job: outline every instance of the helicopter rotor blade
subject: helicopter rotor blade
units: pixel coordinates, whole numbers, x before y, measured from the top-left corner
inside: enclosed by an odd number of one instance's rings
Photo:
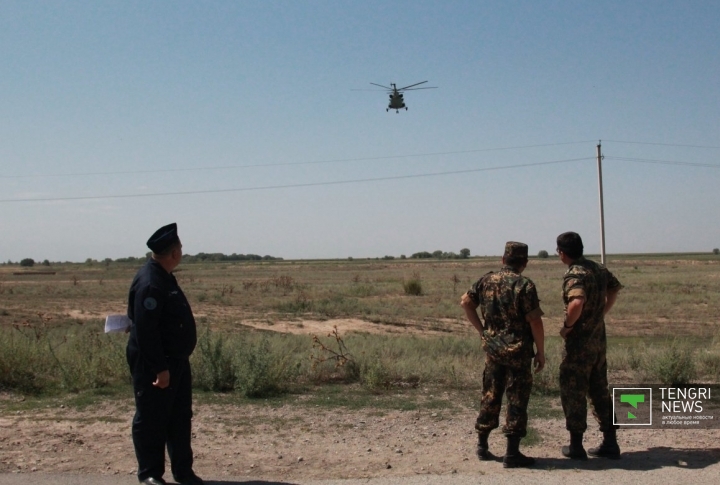
[[[393,90],[393,88],[381,85],[374,83],[369,83],[372,85],[378,86],[388,90]]]
[[[398,89],[398,91],[403,90],[417,86],[421,84],[427,83],[428,82],[427,80],[425,81],[411,85],[401,88]]]
[[[417,88],[403,89],[403,91],[409,90],[413,90],[430,89],[435,89],[439,87],[419,87],[421,88]],[[399,89],[398,91],[400,91]]]

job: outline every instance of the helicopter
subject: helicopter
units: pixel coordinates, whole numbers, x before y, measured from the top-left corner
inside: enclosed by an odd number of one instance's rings
[[[397,114],[402,107],[407,111],[407,107],[405,104],[403,96],[403,91],[425,89],[434,89],[438,87],[419,87],[421,88],[414,87],[428,82],[426,81],[414,84],[400,88],[397,88],[395,83],[391,83],[389,87],[370,82],[370,84],[381,87],[389,91],[389,103],[386,112],[387,112],[391,109],[395,109]]]

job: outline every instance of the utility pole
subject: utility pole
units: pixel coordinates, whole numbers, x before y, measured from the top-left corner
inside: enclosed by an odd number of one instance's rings
[[[598,142],[597,149],[597,162],[598,172],[599,194],[600,222],[601,246],[601,263],[605,265],[605,239],[604,216],[603,190],[602,177],[602,164],[601,141]]]

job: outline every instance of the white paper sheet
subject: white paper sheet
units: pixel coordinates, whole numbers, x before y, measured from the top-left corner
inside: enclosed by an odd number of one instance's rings
[[[131,326],[132,322],[126,315],[122,314],[118,314],[114,315],[107,315],[105,323],[105,333],[120,332],[125,332]]]

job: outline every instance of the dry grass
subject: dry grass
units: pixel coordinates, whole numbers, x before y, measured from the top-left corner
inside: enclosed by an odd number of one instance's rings
[[[276,322],[307,319],[356,318],[384,326],[410,326],[456,334],[470,331],[458,304],[460,296],[481,275],[500,266],[496,258],[474,258],[469,260],[423,261],[409,260],[291,261],[183,264],[176,274],[199,319],[218,330],[235,332],[248,322],[265,322],[269,330]],[[714,335],[719,323],[716,316],[720,313],[720,258],[711,255],[693,258],[667,255],[642,259],[610,257],[609,267],[625,286],[618,302],[608,318],[608,333],[615,336]],[[0,266],[0,326],[20,324],[41,314],[57,325],[102,320],[107,313],[124,313],[129,285],[138,265],[111,263],[107,265],[65,264],[51,266],[56,275],[14,276],[17,266]],[[525,274],[536,282],[548,329],[559,325],[562,317],[560,282],[565,268],[556,258],[532,259]],[[422,295],[406,295],[404,282],[417,277],[422,281]]]
[[[205,386],[216,390],[248,387],[247,382],[283,375],[275,381],[319,382],[360,379],[369,388],[432,382],[454,389],[477,385],[482,356],[476,333],[466,321],[458,302],[461,294],[481,275],[500,266],[493,257],[457,261],[373,260],[357,261],[287,261],[183,264],[176,274],[194,309],[202,335],[211,330],[215,344],[197,347],[196,364],[207,371]],[[2,367],[11,379],[4,385],[14,387],[30,380],[35,388],[58,385],[66,389],[92,388],[127,379],[122,359],[123,335],[99,339],[105,314],[125,312],[128,286],[139,265],[112,263],[108,265],[64,264],[52,266],[56,275],[12,275],[19,268],[0,265],[0,332],[4,341]],[[608,320],[610,368],[636,380],[671,371],[716,382],[720,373],[720,346],[714,337],[720,334],[720,294],[716,290],[720,274],[720,258],[683,258],[669,256],[644,259],[612,258],[609,266],[625,287]],[[557,259],[532,259],[525,274],[536,282],[545,314],[549,369],[538,380],[538,391],[554,393],[558,385],[554,371],[561,358],[557,333],[563,319],[559,285],[565,269]],[[325,337],[312,322],[343,318],[339,331],[355,358],[354,371],[346,376],[330,367],[311,368],[312,338],[303,332]],[[421,295],[407,295],[403,284],[412,279],[422,281]],[[291,324],[300,335],[277,334]],[[32,377],[12,374],[13,368],[32,372]],[[264,358],[249,363],[239,357],[256,355]],[[687,365],[686,353],[691,356],[692,367]]]

